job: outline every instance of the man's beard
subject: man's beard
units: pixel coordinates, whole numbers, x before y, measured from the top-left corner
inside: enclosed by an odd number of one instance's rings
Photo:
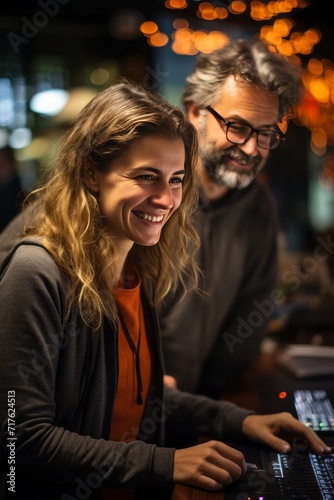
[[[266,161],[259,155],[252,157],[253,167],[249,170],[229,166],[229,158],[245,164],[249,162],[250,157],[233,144],[230,148],[218,150],[213,146],[209,144],[205,145],[206,146],[200,145],[199,152],[203,168],[211,180],[230,189],[244,189],[254,180],[262,169]],[[206,138],[202,137],[202,144]]]

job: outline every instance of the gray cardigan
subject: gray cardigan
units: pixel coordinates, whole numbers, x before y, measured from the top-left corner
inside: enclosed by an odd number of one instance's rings
[[[154,359],[152,381],[147,400],[138,439],[130,443],[114,442],[108,439],[117,381],[117,332],[106,320],[97,333],[89,330],[75,308],[68,317],[65,321],[66,280],[53,258],[37,239],[25,239],[16,245],[3,262],[0,281],[0,412],[1,438],[0,460],[2,499],[9,488],[8,477],[12,449],[7,445],[15,442],[16,499],[48,500],[78,498],[79,493],[87,498],[95,498],[100,486],[133,488],[139,491],[149,487],[167,491],[172,485],[174,448],[164,447],[165,441],[164,433],[166,424],[169,432],[168,441],[173,442],[181,434],[194,440],[200,435],[227,440],[241,436],[242,421],[250,412],[227,402],[220,402],[170,389],[163,390],[163,363],[156,316],[143,297],[145,317],[150,344]],[[15,396],[15,441],[11,441],[12,422],[8,420],[8,396]]]

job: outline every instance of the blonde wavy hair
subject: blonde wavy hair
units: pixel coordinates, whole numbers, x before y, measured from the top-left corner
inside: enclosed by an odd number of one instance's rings
[[[197,143],[196,131],[180,110],[158,95],[136,84],[121,80],[102,91],[85,107],[65,135],[59,155],[45,185],[35,190],[31,195],[38,198],[39,215],[35,222],[25,229],[25,235],[39,235],[67,277],[68,285],[68,310],[77,305],[85,322],[94,329],[99,327],[105,315],[112,321],[117,321],[117,311],[114,299],[107,286],[113,276],[117,256],[112,240],[106,233],[96,194],[90,192],[85,182],[92,168],[105,172],[112,169],[113,160],[139,138],[152,135],[163,136],[171,139],[182,138],[185,148],[185,172],[182,202],[180,206],[163,227],[160,240],[155,246],[134,245],[126,260],[135,267],[141,277],[145,293],[152,305],[158,306],[169,291],[175,291],[177,283],[181,283],[185,292],[189,289],[198,288],[198,270],[194,257],[199,245],[199,239],[191,221],[193,213],[197,205],[198,188],[196,171]]]

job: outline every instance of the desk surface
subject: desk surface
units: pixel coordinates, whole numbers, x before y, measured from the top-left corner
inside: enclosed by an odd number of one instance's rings
[[[269,386],[274,389],[282,384],[290,385],[291,389],[298,386],[307,385],[323,386],[324,379],[308,381],[300,381],[296,379],[277,366],[275,359],[275,354],[262,353],[249,371],[245,373],[240,382],[232,387],[221,395],[221,399],[230,401],[240,406],[251,409],[257,412],[263,411],[263,393],[261,397],[261,390]],[[224,500],[224,494],[223,490],[216,492],[210,492],[183,485],[175,485],[171,500]],[[330,380],[325,380],[329,387],[333,386],[333,379],[331,376]],[[272,412],[280,411],[280,408],[274,408]]]

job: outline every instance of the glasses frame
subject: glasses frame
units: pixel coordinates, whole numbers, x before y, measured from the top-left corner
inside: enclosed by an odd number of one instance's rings
[[[251,126],[247,124],[243,124],[240,122],[232,122],[228,120],[223,117],[215,110],[210,106],[206,106],[206,109],[214,116],[221,127],[221,121],[226,126],[226,130],[227,131],[223,130],[226,136],[226,138],[230,143],[238,145],[244,145],[250,138],[255,132],[256,136],[256,139],[258,147],[269,150],[274,149],[280,144],[280,142],[285,140],[285,136],[278,128],[275,131],[271,130],[270,131],[277,135],[277,144],[269,147],[263,146],[259,144],[259,133],[269,130],[265,129],[256,129]],[[249,134],[243,141],[239,142],[231,141],[228,137],[228,131],[230,126],[235,124],[239,124],[247,127],[251,130]]]

